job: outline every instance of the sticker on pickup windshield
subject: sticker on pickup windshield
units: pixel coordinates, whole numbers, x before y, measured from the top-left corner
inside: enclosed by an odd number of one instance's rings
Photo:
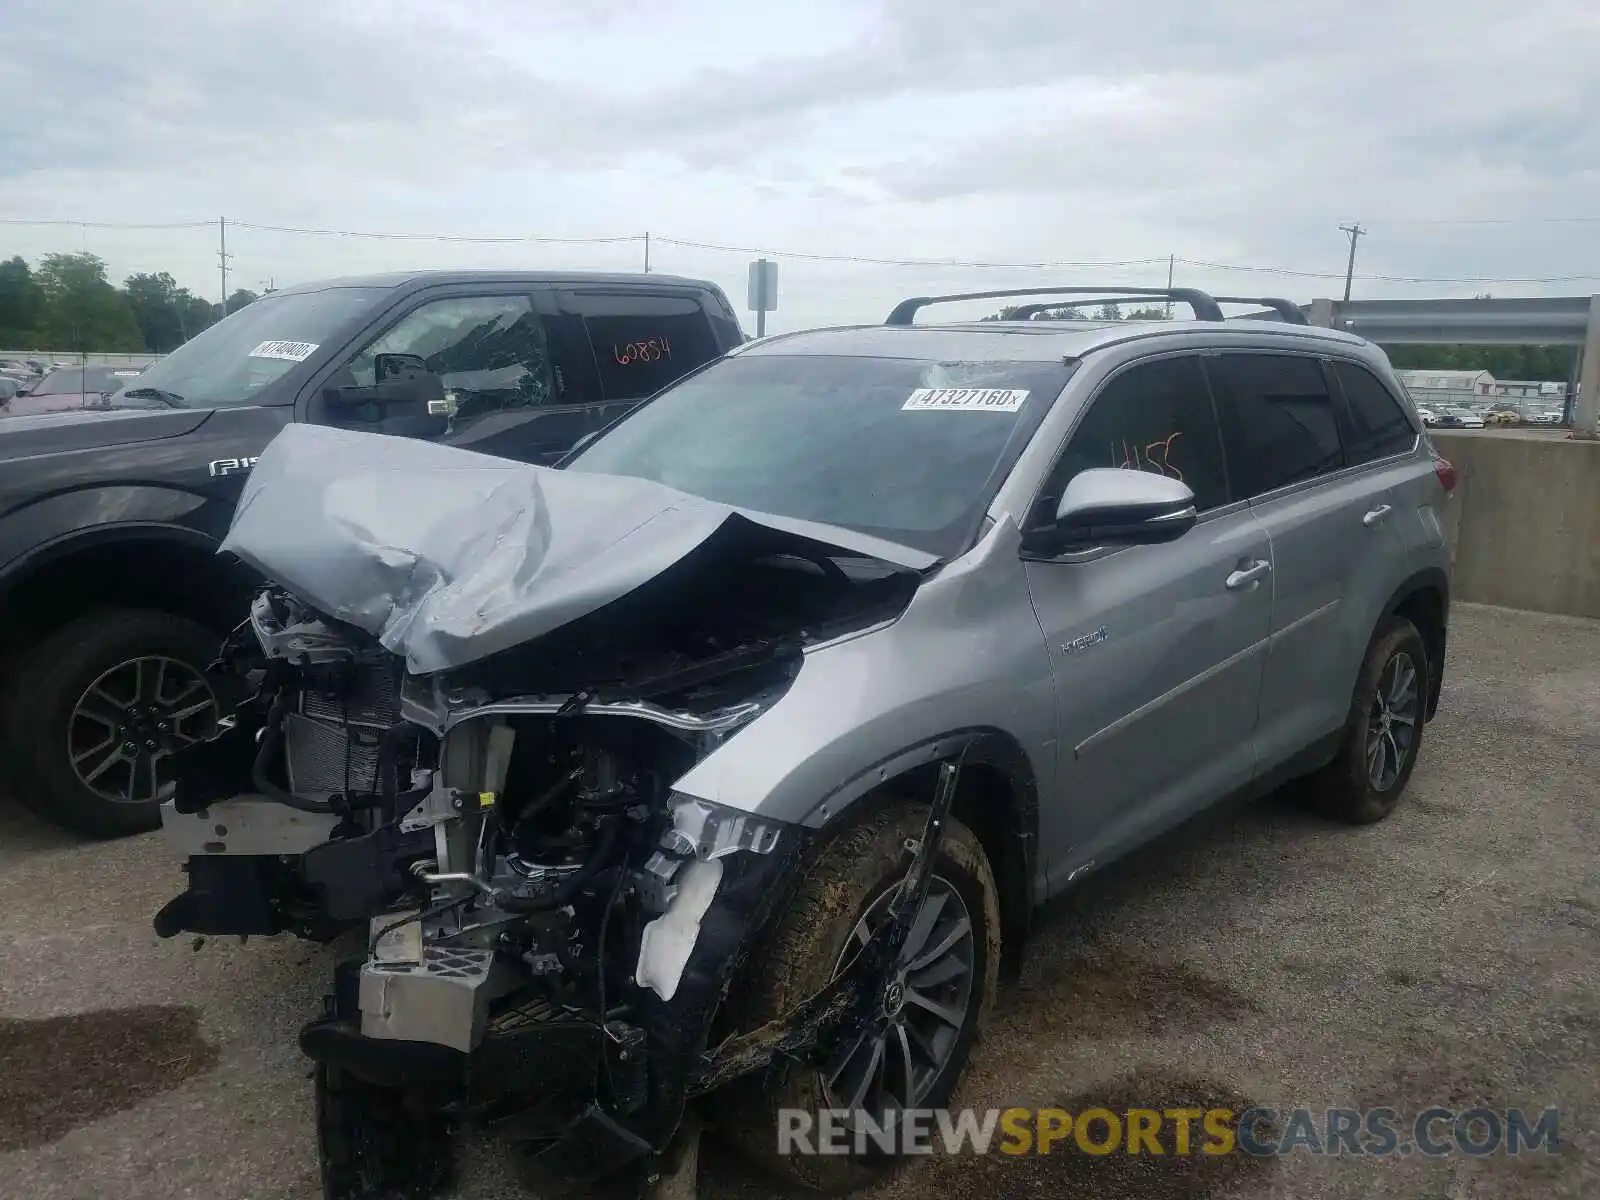
[[[1029,394],[1027,389],[922,388],[914,390],[902,406],[902,411],[981,411],[1016,412],[1023,406]]]
[[[284,360],[294,362],[303,362],[315,352],[319,344],[297,341],[273,340],[262,342],[249,353],[248,357]]]

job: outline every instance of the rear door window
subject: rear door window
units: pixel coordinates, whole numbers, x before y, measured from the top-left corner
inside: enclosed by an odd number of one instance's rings
[[[1398,400],[1375,374],[1358,364],[1336,360],[1332,367],[1345,397],[1345,444],[1347,459],[1353,465],[1407,452],[1414,444],[1416,434]]]
[[[1235,498],[1253,497],[1338,470],[1345,464],[1334,402],[1319,359],[1285,354],[1226,352],[1205,358],[1221,421],[1228,473]]]
[[[713,330],[699,301],[692,297],[579,291],[570,299],[581,315],[594,356],[604,401],[631,401],[645,399],[720,354]]]

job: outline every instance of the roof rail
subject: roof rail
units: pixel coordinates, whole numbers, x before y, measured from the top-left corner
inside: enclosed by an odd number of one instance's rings
[[[1131,298],[1157,297],[1189,304],[1197,320],[1224,321],[1224,316],[1216,301],[1208,294],[1197,289],[1188,288],[1077,287],[1015,289],[909,298],[896,305],[885,321],[886,325],[910,326],[919,310],[932,304],[1027,296],[1080,295]]]
[[[1302,309],[1291,300],[1272,297],[1218,297],[1214,298],[1219,303],[1257,304],[1273,309],[1280,315],[1285,323],[1303,325],[1311,324]]]

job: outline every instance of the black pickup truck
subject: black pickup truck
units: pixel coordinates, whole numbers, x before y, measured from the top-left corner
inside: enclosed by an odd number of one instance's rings
[[[659,275],[456,272],[346,278],[275,291],[233,314],[158,362],[92,409],[0,418],[0,787],[62,824],[93,835],[114,836],[156,827],[164,758],[214,730],[216,704],[203,673],[258,582],[218,551],[246,473],[282,426],[297,421],[425,438],[525,462],[549,463],[656,391],[744,341],[737,317],[720,289],[710,283]]]

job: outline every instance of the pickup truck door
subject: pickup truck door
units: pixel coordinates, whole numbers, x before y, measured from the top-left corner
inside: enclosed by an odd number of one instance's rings
[[[647,287],[608,288],[601,284],[558,289],[555,293],[563,337],[575,360],[581,352],[589,352],[590,372],[573,379],[591,399],[589,432],[602,429],[660,390],[721,355],[727,347],[707,311],[709,299],[704,291],[665,284]]]
[[[591,428],[588,405],[594,396],[580,385],[593,363],[584,363],[587,347],[575,347],[553,300],[551,288],[534,284],[457,285],[423,291],[385,320],[384,326],[318,381],[308,402],[308,421],[360,430],[364,425],[324,401],[325,388],[373,385],[378,354],[419,355],[445,386],[448,421],[436,440],[460,448],[538,464],[553,463]]]

